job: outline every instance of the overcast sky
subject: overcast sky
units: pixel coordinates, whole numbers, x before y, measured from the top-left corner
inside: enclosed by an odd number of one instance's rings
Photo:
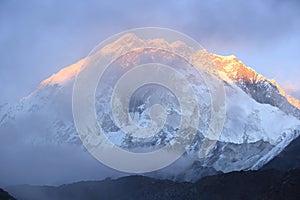
[[[151,26],[170,28],[186,33],[195,39],[210,52],[225,55],[234,54],[247,65],[269,78],[275,79],[288,90],[296,94],[300,87],[300,1],[295,0],[287,1],[276,0],[230,1],[219,0],[199,1],[174,0],[154,1],[112,1],[97,1],[90,0],[78,1],[68,0],[64,1],[40,0],[32,1],[0,0],[0,104],[15,101],[31,92],[41,81],[65,66],[69,65],[86,56],[95,45],[113,34],[132,28]]]

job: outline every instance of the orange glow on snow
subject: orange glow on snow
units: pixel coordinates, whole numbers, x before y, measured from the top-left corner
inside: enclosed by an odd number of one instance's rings
[[[266,80],[276,86],[282,96],[286,97],[286,98],[291,104],[300,109],[300,100],[294,98],[286,93],[275,81],[267,79],[261,75],[257,73],[252,69],[246,66],[233,55],[229,56],[221,56],[213,54],[210,54],[210,56],[217,69],[222,77],[227,77],[229,82],[236,81],[242,79],[250,83],[254,83],[261,80]],[[177,53],[184,55],[186,51],[191,52],[194,50],[181,41],[176,41],[172,43],[168,43],[165,39],[160,38],[149,40],[144,40],[140,38],[133,34],[125,34],[124,36],[112,43],[107,45],[98,52],[106,55],[119,54],[123,55],[124,49],[134,49],[139,52],[139,50],[142,51],[141,47],[147,46],[161,48],[169,50],[175,50]],[[86,60],[85,58],[61,70],[47,79],[42,82],[39,86],[43,86],[49,84],[59,84],[64,83],[75,78],[77,74]],[[120,63],[122,66],[126,67],[128,65],[136,62],[139,58],[137,52],[132,52],[123,57],[123,65]],[[193,60],[198,58],[189,57],[189,59]],[[154,51],[149,49],[148,51]]]
[[[75,77],[81,68],[85,60],[86,59],[83,59],[71,65],[65,68],[64,68],[58,72],[54,74],[47,79],[46,79],[39,85],[54,84],[60,84],[65,82]]]

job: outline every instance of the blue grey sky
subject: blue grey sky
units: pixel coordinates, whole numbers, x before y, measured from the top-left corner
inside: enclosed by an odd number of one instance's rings
[[[189,35],[195,39],[210,52],[225,55],[235,55],[246,64],[265,76],[276,80],[293,94],[300,98],[299,92],[300,84],[300,1],[294,0],[287,1],[275,0],[255,0],[251,1],[235,0],[211,0],[207,1],[195,0],[189,0],[139,1],[135,0],[129,1],[116,0],[104,1],[91,0],[79,1],[67,0],[63,1],[55,0],[29,0],[25,1],[9,0],[0,0],[0,104],[7,102],[14,102],[31,92],[41,81],[62,68],[73,63],[87,55],[94,46],[111,35],[128,29],[149,26],[163,27],[177,30]]]

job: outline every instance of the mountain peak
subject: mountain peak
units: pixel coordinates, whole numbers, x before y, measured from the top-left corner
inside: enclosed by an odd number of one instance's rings
[[[234,81],[245,80],[252,83],[265,78],[261,75],[251,68],[245,65],[233,55],[227,56],[222,56],[214,54],[211,54],[211,58],[219,72],[226,75],[230,80],[234,82]]]
[[[251,68],[245,65],[233,55],[227,56],[222,56],[214,54],[211,54],[211,57],[215,65],[221,74],[226,76],[233,82],[244,81],[252,84],[256,83],[260,81],[264,81],[269,83],[273,85],[278,90],[280,94],[286,98],[289,103],[300,110],[300,101],[292,96],[287,94],[279,85],[275,80],[268,79]]]

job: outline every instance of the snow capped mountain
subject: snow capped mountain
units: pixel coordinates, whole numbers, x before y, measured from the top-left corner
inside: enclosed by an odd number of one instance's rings
[[[204,137],[203,133],[207,128],[207,120],[210,114],[208,110],[210,104],[204,104],[199,108],[204,114],[204,118],[192,147],[184,157],[171,166],[151,175],[183,180],[193,181],[206,175],[214,174],[219,171],[226,172],[237,170],[258,169],[279,153],[300,134],[300,101],[286,94],[275,81],[269,80],[245,65],[234,56],[222,56],[211,54],[211,58],[220,74],[225,86],[226,100],[226,121],[222,132],[215,146],[207,156],[203,158],[197,157],[197,152],[200,148]],[[26,182],[29,177],[25,175],[33,170],[37,175],[35,183],[51,183],[51,181],[70,181],[67,177],[74,175],[73,179],[79,179],[98,178],[99,164],[84,150],[74,125],[72,114],[72,89],[76,75],[80,70],[86,59],[82,59],[76,63],[63,69],[42,82],[37,89],[14,105],[0,105],[0,156],[4,161],[3,169],[0,173],[0,179],[7,176],[8,169],[13,169],[19,176],[11,181],[18,183]],[[98,92],[96,98],[96,106],[98,118],[109,138],[117,145],[129,150],[138,147],[160,147],[164,145],[173,137],[178,127],[174,124],[179,120],[180,112],[175,96],[164,89],[153,86],[146,87],[133,95],[129,110],[134,121],[142,126],[149,123],[148,112],[148,107],[158,101],[165,107],[170,117],[165,126],[155,137],[145,140],[140,140],[128,136],[114,124],[110,109],[106,105],[110,100],[109,95],[113,88],[111,84],[119,78],[119,71],[126,70],[131,65],[137,65],[144,62],[155,62],[160,61],[167,64],[185,65],[176,56],[159,50],[148,49],[146,50],[138,50],[122,57],[112,64],[114,67],[104,79],[104,83],[97,89],[106,90],[105,94]],[[169,43],[163,39],[143,40],[132,34],[127,34],[121,39],[107,46],[101,50],[101,54],[113,54],[117,52],[123,52],[126,48],[147,45],[180,51],[184,55],[192,49],[180,41]],[[198,96],[204,99],[209,99],[206,88],[201,80],[191,81]],[[116,172],[105,169],[105,174],[101,177],[112,176]],[[24,163],[24,168],[22,172],[18,171],[17,166]],[[48,177],[43,167],[56,176]],[[190,60],[196,60],[198,56],[194,55]],[[65,172],[62,167],[73,170]],[[192,75],[192,70],[185,75]],[[23,162],[30,159],[30,163]]]

